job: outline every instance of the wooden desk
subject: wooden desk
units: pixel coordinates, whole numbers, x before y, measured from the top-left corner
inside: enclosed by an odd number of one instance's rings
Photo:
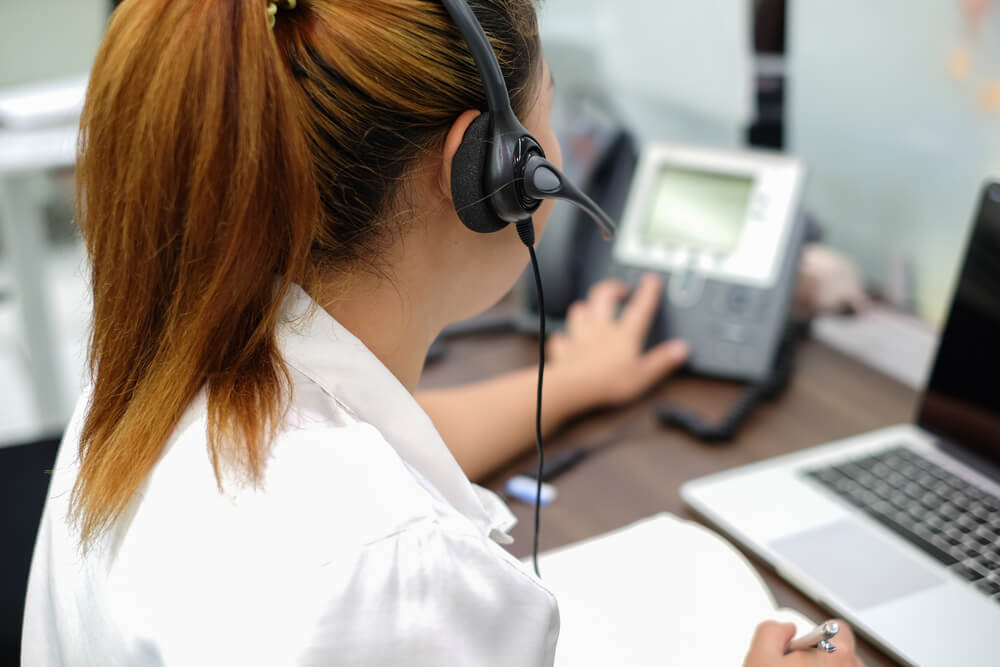
[[[763,406],[753,415],[735,442],[710,446],[658,425],[650,408],[655,399],[671,398],[712,418],[725,413],[742,388],[734,383],[688,377],[672,378],[645,400],[624,409],[598,412],[578,418],[546,441],[547,454],[606,438],[620,428],[628,432],[617,442],[558,479],[559,500],[542,511],[540,550],[546,550],[614,529],[654,513],[667,511],[681,517],[697,519],[679,498],[680,485],[692,478],[910,419],[915,407],[916,392],[818,342],[807,340],[801,342],[796,373],[787,391],[773,403]],[[512,335],[489,335],[450,342],[445,360],[428,366],[421,385],[425,387],[438,387],[481,379],[538,361],[535,340]],[[768,583],[781,606],[795,607],[816,620],[832,615],[803,596],[748,554]],[[510,503],[520,522],[513,532],[515,539],[510,551],[519,558],[531,555],[533,511],[524,504]],[[536,463],[535,453],[529,451],[485,480],[487,486],[498,492],[507,477]],[[897,664],[862,639],[858,651],[868,666]]]

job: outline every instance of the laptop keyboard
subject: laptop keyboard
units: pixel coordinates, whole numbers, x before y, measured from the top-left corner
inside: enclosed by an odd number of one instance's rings
[[[1000,603],[1000,498],[977,487],[905,447],[897,447],[872,455],[805,472],[808,476],[858,508],[890,530],[936,559],[995,601]]]

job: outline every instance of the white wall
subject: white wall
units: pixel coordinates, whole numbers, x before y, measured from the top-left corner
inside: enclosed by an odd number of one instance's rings
[[[983,77],[1000,78],[1000,3],[995,3],[976,41],[966,37],[955,0],[838,0],[834,2],[795,0],[789,3],[789,72],[788,123],[789,150],[803,157],[812,173],[805,201],[830,229],[830,241],[859,260],[867,277],[878,284],[896,258],[906,258],[914,268],[918,309],[933,319],[939,318],[947,298],[979,182],[989,174],[1000,175],[1000,113],[985,113],[976,101]],[[541,5],[542,35],[561,89],[583,83],[603,91],[646,138],[739,146],[749,113],[749,0],[545,0]],[[88,71],[110,10],[108,0],[0,0],[0,88]],[[958,81],[948,73],[948,57],[956,45],[965,43],[972,49],[974,71],[969,81]]]
[[[787,117],[790,150],[803,158],[811,171],[805,202],[827,226],[830,241],[860,262],[867,278],[878,284],[902,257],[911,267],[918,312],[934,322],[942,320],[980,185],[987,176],[1000,177],[1000,112],[988,112],[978,99],[988,80],[1000,80],[1000,6],[996,2],[975,37],[966,31],[955,0],[838,0],[832,2],[800,0],[789,2],[789,91]],[[967,79],[953,76],[950,61],[957,47],[968,47],[973,61]]]
[[[585,86],[601,91],[643,138],[728,146],[741,145],[744,129],[752,114],[749,0],[544,0],[541,4],[540,26],[543,45],[557,82],[557,93],[573,87]]]
[[[109,0],[0,0],[0,88],[47,79],[57,78],[88,72],[99,43],[110,8]]]

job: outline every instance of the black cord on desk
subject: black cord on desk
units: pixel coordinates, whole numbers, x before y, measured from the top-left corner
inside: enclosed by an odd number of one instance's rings
[[[749,385],[730,410],[728,414],[716,423],[709,422],[696,413],[671,402],[660,403],[655,409],[661,424],[678,427],[705,443],[722,443],[732,440],[757,407],[764,401],[773,399],[786,388],[794,371],[797,340],[800,334],[798,327],[791,325],[786,331],[778,347],[772,368],[766,377]]]
[[[615,428],[607,435],[594,439],[587,443],[562,452],[546,460],[546,464],[542,470],[541,477],[543,482],[550,482],[590,457],[619,442],[635,431],[646,419],[647,413],[643,411],[631,417]],[[535,471],[526,470],[522,475],[531,479],[537,479],[538,475]]]

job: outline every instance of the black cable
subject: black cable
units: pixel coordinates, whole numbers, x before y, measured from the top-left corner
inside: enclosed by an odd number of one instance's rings
[[[788,386],[795,367],[796,340],[799,334],[794,325],[787,329],[779,345],[772,368],[764,378],[749,385],[730,410],[719,422],[712,423],[704,419],[697,413],[670,402],[659,403],[655,409],[658,418],[663,425],[675,426],[706,443],[720,443],[727,442],[734,438],[756,408],[765,401],[774,399]]]
[[[536,422],[535,427],[538,458],[538,467],[535,504],[534,511],[534,532],[532,557],[534,570],[537,576],[541,578],[538,562],[538,553],[540,526],[541,493],[543,484],[544,454],[541,425],[542,397],[545,354],[545,311],[542,284],[538,263],[534,247],[534,233],[532,221],[528,220],[517,224],[517,230],[520,238],[528,248],[535,281],[539,309],[539,366],[536,401]]]

